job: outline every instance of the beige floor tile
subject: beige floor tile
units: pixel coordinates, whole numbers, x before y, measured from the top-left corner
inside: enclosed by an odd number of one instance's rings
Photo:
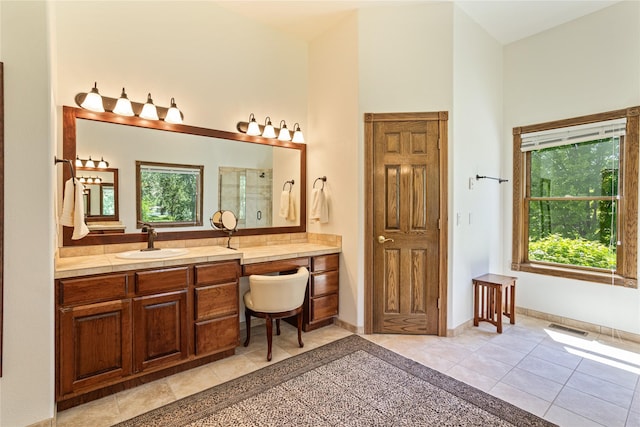
[[[447,375],[448,375],[474,387],[487,392],[497,384],[497,380],[483,375],[476,370],[472,370],[459,365],[456,365],[447,371]]]
[[[214,371],[212,366],[209,364],[167,377],[167,381],[173,393],[178,400],[185,397],[210,388],[223,382]]]
[[[499,398],[515,405],[534,414],[542,417],[546,412],[552,403],[550,402],[503,383],[500,382],[489,391],[493,395]]]
[[[556,405],[552,405],[544,416],[545,419],[560,426],[575,427],[602,427],[603,425],[595,422]]]
[[[117,404],[115,394],[104,398],[87,403],[83,405],[68,409],[64,411],[58,412],[56,422],[56,427],[85,427],[89,425],[96,427],[107,427],[122,421]]]
[[[124,420],[131,418],[174,401],[177,400],[171,389],[166,378],[120,392],[115,395],[121,417]]]
[[[564,387],[555,400],[554,404],[591,420],[610,427],[624,426],[626,422],[627,416],[629,411],[626,409],[602,400],[570,387]]]
[[[561,390],[563,385],[521,369],[515,368],[502,378],[501,382],[547,401],[552,402]]]
[[[211,365],[214,372],[223,382],[236,378],[251,372],[257,370],[258,366],[249,359],[245,354],[240,355],[235,355],[215,362]],[[266,359],[266,345],[264,351],[264,356]]]
[[[459,365],[468,369],[480,372],[484,375],[494,379],[499,380],[505,376],[514,366],[498,361],[491,355],[478,352],[471,355],[463,360]]]

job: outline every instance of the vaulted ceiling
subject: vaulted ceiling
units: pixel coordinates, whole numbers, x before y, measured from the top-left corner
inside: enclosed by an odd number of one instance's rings
[[[579,0],[518,1],[514,0],[490,1],[476,0],[478,1],[455,1],[455,3],[497,40],[504,45],[578,18],[614,4],[621,0],[599,0],[595,1]],[[262,0],[216,1],[219,5],[255,20],[305,40],[309,41],[321,34],[349,13],[360,8],[410,4],[427,3],[434,0],[398,0],[394,1],[378,0],[341,1],[295,0],[284,1]]]

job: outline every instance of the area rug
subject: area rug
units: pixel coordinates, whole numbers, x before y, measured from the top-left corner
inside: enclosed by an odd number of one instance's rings
[[[141,426],[158,427],[181,426],[311,426],[315,427],[330,426],[554,426],[545,420],[468,385],[390,351],[356,335],[352,335],[342,339],[276,363],[249,374],[180,400],[119,424],[118,427]]]

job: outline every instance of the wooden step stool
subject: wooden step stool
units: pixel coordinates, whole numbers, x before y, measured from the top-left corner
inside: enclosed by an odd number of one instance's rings
[[[517,278],[515,277],[492,274],[486,274],[473,279],[474,293],[474,326],[478,326],[480,321],[486,321],[496,326],[498,333],[502,333],[502,314],[508,316],[511,324],[515,324],[515,287]]]

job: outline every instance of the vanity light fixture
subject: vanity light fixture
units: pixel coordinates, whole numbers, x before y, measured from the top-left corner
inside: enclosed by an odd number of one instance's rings
[[[96,112],[103,112],[105,111],[102,98],[98,91],[97,86],[97,82],[94,82],[94,86],[89,93],[86,94],[84,101],[80,105],[84,108]]]
[[[280,125],[280,131],[278,135],[278,140],[286,141],[290,141],[291,139],[291,135],[286,125],[286,124],[285,120],[281,120]]]
[[[265,120],[265,125],[264,129],[262,133],[262,136],[266,138],[275,138],[276,136],[275,130],[272,124],[269,116],[267,116]]]
[[[302,132],[298,123],[295,123],[293,129],[294,133],[293,135],[292,142],[299,143],[304,143],[304,138]]]
[[[100,158],[102,159],[98,162],[97,167],[95,161],[93,161],[90,155],[88,160],[81,159],[78,154],[75,160],[75,166],[77,167],[96,168],[101,169],[108,168],[110,164],[106,161],[105,161],[103,157]]]
[[[114,108],[113,113],[125,116],[134,116],[134,114],[131,102],[126,95],[125,88],[123,88],[120,98],[118,99]]]
[[[260,127],[256,121],[253,113],[251,113],[249,117],[249,120],[246,133],[248,135],[257,136],[261,134]]]
[[[180,110],[177,107],[174,98],[171,98],[170,107],[168,110],[164,120],[166,122],[174,124],[182,124],[182,118]]]
[[[110,112],[124,116],[138,116],[141,118],[151,120],[163,120],[168,123],[175,124],[182,124],[184,116],[181,111],[177,108],[174,98],[171,98],[171,103],[170,108],[154,105],[149,92],[146,103],[132,102],[128,98],[124,87],[119,98],[113,98],[100,96],[97,89],[97,83],[95,83],[90,93],[80,93],[76,94],[75,99],[76,104],[81,107],[96,112]]]
[[[151,97],[150,92],[148,95],[147,102],[143,106],[142,110],[139,116],[141,118],[152,120],[159,120],[156,108]]]

